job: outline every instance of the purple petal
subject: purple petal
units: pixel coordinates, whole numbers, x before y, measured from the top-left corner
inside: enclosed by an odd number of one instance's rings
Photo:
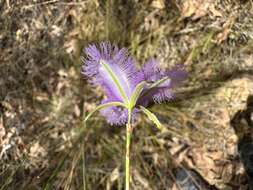
[[[112,125],[122,125],[126,123],[128,118],[128,113],[126,109],[121,108],[113,106],[112,107],[108,107],[103,109],[100,111],[101,115],[103,115],[106,119],[107,122]]]
[[[112,125],[123,125],[127,123],[128,117],[128,113],[127,109],[119,107],[113,106],[105,108],[100,111],[101,115],[104,116],[107,122]],[[132,113],[132,121],[135,121],[137,117],[136,115],[137,115],[138,110],[135,108]],[[102,103],[104,103],[108,102],[108,100],[103,100]]]
[[[159,67],[158,63],[155,59],[151,59],[144,65],[142,70],[143,72],[144,77],[147,82],[152,84],[153,83],[168,76],[168,80],[167,80],[158,86],[151,89],[146,88],[143,92],[140,98],[137,103],[139,105],[147,106],[150,102],[155,102],[160,103],[163,101],[170,100],[174,98],[173,89],[174,88],[179,85],[186,79],[187,75],[186,71],[183,70],[183,67],[178,66],[168,71],[162,71]]]
[[[159,69],[159,64],[156,60],[152,58],[153,59],[148,60],[148,62],[144,64],[143,69],[142,67],[142,71],[144,76],[145,81],[150,82],[154,82],[162,78],[163,76],[162,77],[163,72],[162,74],[160,67]]]
[[[172,82],[171,83],[171,88],[174,88],[180,86],[185,79],[186,81],[186,79],[188,75],[186,71],[185,71],[183,66],[179,66],[179,65],[175,67],[172,70],[164,72],[166,73],[164,74],[170,78]]]
[[[108,99],[112,100],[123,101],[123,96],[122,98],[119,90],[111,78],[101,65],[100,62],[102,59],[110,68],[114,74],[117,78],[120,84],[120,85],[129,99],[135,87],[139,82],[143,80],[142,72],[138,71],[134,63],[134,60],[130,57],[128,55],[126,48],[119,49],[118,47],[107,42],[103,42],[98,47],[94,45],[90,45],[85,49],[86,57],[84,60],[83,58],[84,64],[82,68],[82,73],[89,79],[90,83],[94,85],[98,85],[102,87]]]

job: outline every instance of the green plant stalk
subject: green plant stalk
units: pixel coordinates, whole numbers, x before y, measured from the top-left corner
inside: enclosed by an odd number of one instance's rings
[[[86,190],[86,171],[85,156],[85,152],[84,143],[83,141],[82,148],[82,163],[83,165],[82,170],[82,174],[83,186],[83,190]]]
[[[133,129],[131,123],[131,119],[132,109],[128,109],[128,121],[126,127],[126,146],[125,163],[125,190],[129,190],[130,188],[130,147],[132,132]]]

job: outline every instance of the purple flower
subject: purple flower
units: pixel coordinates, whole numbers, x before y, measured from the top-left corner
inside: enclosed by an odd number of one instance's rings
[[[181,67],[177,67],[169,71],[164,71],[160,69],[158,63],[155,59],[151,59],[140,69],[137,68],[135,62],[132,57],[129,56],[126,48],[119,49],[116,45],[112,45],[107,42],[103,42],[98,46],[93,44],[84,49],[86,55],[83,59],[84,64],[82,68],[82,73],[87,77],[89,82],[93,85],[97,85],[103,88],[105,96],[101,103],[103,104],[111,102],[121,102],[127,104],[131,98],[137,85],[144,81],[146,82],[139,96],[133,109],[132,116],[134,120],[138,111],[138,106],[146,106],[152,102],[157,102],[159,103],[163,101],[172,99],[173,97],[172,89],[180,84],[186,77],[186,72]],[[127,123],[128,113],[126,108],[111,106],[112,107],[107,107],[101,110],[101,113],[109,123],[119,125]]]

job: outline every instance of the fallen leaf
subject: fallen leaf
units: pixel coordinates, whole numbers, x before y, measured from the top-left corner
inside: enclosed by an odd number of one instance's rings
[[[228,38],[232,25],[233,27],[234,19],[232,18],[230,18],[227,22],[223,24],[223,30],[219,33],[218,33],[215,42],[216,40],[216,43],[220,44]]]
[[[151,4],[152,7],[159,9],[164,9],[165,7],[165,0],[153,0]]]
[[[214,5],[214,1],[212,0],[187,0],[182,3],[181,13],[183,18],[192,17],[192,20],[195,20],[202,17],[206,15],[210,12],[214,13],[217,15],[222,15],[215,9]]]
[[[210,12],[216,17],[221,17],[224,15],[221,13],[222,12],[216,9],[214,4],[212,4],[209,8]]]

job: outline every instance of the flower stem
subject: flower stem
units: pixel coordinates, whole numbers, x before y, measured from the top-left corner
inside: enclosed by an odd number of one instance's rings
[[[130,188],[130,147],[132,131],[131,120],[131,116],[132,112],[130,108],[128,111],[128,121],[126,127],[126,147],[125,164],[125,190],[129,190]]]

